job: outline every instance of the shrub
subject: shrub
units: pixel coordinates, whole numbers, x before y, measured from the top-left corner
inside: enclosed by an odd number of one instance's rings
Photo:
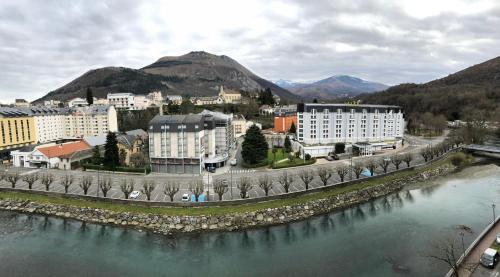
[[[467,158],[465,154],[461,152],[459,152],[454,154],[451,156],[450,161],[454,166],[458,167],[462,166],[467,162]]]
[[[335,153],[338,154],[345,153],[345,143],[336,143],[335,146]]]
[[[305,160],[308,161],[311,159],[311,155],[308,153],[306,154],[305,155]]]

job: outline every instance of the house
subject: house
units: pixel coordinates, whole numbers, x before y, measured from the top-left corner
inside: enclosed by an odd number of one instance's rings
[[[259,109],[259,114],[262,115],[270,115],[274,114],[274,108],[268,105],[262,105]]]
[[[91,157],[92,155],[91,147],[85,141],[78,141],[72,142],[47,146],[43,146],[35,148],[31,151],[27,150],[11,152],[13,160],[13,165],[16,167],[43,168],[55,168],[67,170],[74,168],[80,161]]]
[[[274,124],[273,131],[277,133],[287,133],[290,129],[292,125],[292,122],[297,128],[297,106],[295,105],[287,105],[289,106],[284,106],[276,107],[274,110]]]
[[[88,103],[86,99],[81,98],[77,97],[78,98],[74,98],[69,101],[68,102],[68,107],[72,108],[75,107],[83,107],[88,106]]]
[[[29,107],[30,105],[30,103],[24,99],[15,99],[15,107]]]
[[[190,100],[193,104],[198,106],[201,105],[214,105],[223,104],[224,102],[224,100],[219,96],[201,96],[199,97],[191,97]]]
[[[167,101],[172,103],[178,105],[182,104],[183,100],[183,99],[181,95],[167,95],[166,97]]]
[[[141,136],[137,135],[127,134],[121,134],[117,136],[118,147],[121,154],[121,151],[125,151],[126,154],[124,162],[126,165],[130,165],[130,157],[134,154],[143,152],[143,147],[145,146],[145,142],[147,138],[147,135],[145,138]]]
[[[258,128],[262,129],[262,125],[259,123],[255,123],[251,121],[246,120],[244,116],[240,114],[237,114],[233,116],[232,125],[233,123],[234,138],[237,138],[242,136],[245,135],[248,128],[255,124]]]

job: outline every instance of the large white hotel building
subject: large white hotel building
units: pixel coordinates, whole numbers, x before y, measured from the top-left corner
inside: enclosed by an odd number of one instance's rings
[[[385,145],[393,145],[402,140],[405,124],[402,108],[398,106],[376,105],[332,104],[303,103],[297,105],[297,140],[302,146],[304,153],[309,153],[312,157],[325,156],[334,149],[334,144],[340,142],[346,143],[348,147],[354,145],[363,148],[363,150],[372,151],[371,146],[378,147]]]

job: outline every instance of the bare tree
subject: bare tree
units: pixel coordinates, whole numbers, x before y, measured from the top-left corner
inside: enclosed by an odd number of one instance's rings
[[[349,173],[350,169],[349,166],[345,165],[340,165],[340,166],[336,168],[336,171],[339,176],[341,180],[341,182],[345,182],[344,181],[345,176]]]
[[[93,180],[92,176],[83,176],[80,180],[79,185],[80,187],[83,191],[84,195],[87,195],[88,191],[92,184]]]
[[[413,160],[413,156],[412,153],[408,153],[410,152],[406,153],[403,156],[403,161],[406,163],[407,167],[410,167],[411,161]]]
[[[68,192],[69,187],[73,184],[74,180],[74,179],[73,175],[69,174],[67,174],[61,179],[60,183],[64,188],[65,193],[69,193]]]
[[[213,187],[214,191],[218,196],[219,197],[219,201],[222,201],[223,195],[228,192],[229,189],[227,184],[227,180],[223,179],[216,179]]]
[[[251,190],[253,186],[251,182],[251,179],[247,177],[241,177],[240,180],[239,185],[238,183],[237,187],[240,191],[240,195],[242,199],[247,198],[247,193]]]
[[[286,193],[288,193],[290,187],[293,182],[293,176],[286,171],[285,170],[282,174],[282,175],[279,176],[278,181],[283,187]]]
[[[299,174],[300,179],[302,180],[305,186],[305,190],[308,190],[309,186],[309,184],[313,181],[314,177],[313,172],[308,170],[302,170]]]
[[[28,184],[28,188],[31,189],[32,189],[33,184],[39,179],[38,174],[34,173],[35,174],[30,174],[23,176],[22,180]]]
[[[435,241],[431,243],[431,249],[423,255],[430,259],[446,264],[451,270],[454,276],[459,277],[459,268],[461,267],[464,269],[471,271],[478,265],[474,264],[464,264],[466,263],[459,264],[458,261],[464,250],[456,236],[448,236]]]
[[[359,161],[361,162],[355,162],[353,165],[352,170],[354,174],[355,174],[357,179],[359,179],[365,167],[363,162]]]
[[[0,182],[6,178],[7,174],[5,171],[1,171],[3,172],[0,172]]]
[[[109,177],[107,178],[103,178],[99,179],[98,184],[99,189],[100,189],[103,194],[103,197],[107,197],[107,193],[109,192],[112,187],[112,182],[110,178]]]
[[[391,159],[392,165],[393,163],[396,168],[396,170],[399,170],[400,165],[403,161],[402,156],[398,154],[396,154],[392,156]]]
[[[134,189],[135,185],[135,183],[134,179],[128,179],[130,180],[124,179],[123,179],[120,184],[120,188],[123,194],[125,199],[128,199],[130,194]]]
[[[16,184],[21,177],[18,172],[14,172],[16,173],[11,173],[6,176],[6,180],[10,183],[12,188],[15,188]]]
[[[425,148],[425,149],[420,150],[420,154],[424,159],[425,163],[426,162],[429,160],[430,156],[430,152],[431,152],[429,148]]]
[[[273,184],[271,178],[266,174],[259,176],[258,181],[259,187],[265,192],[265,196],[268,196],[269,191],[272,189]]]
[[[374,176],[374,172],[375,170],[378,166],[374,159],[369,159],[366,163],[366,168],[370,171],[370,175],[373,176]]]
[[[180,190],[180,186],[178,182],[174,181],[169,181],[164,184],[164,188],[163,192],[164,194],[169,196],[170,200],[173,202],[175,194]]]
[[[321,167],[317,169],[317,174],[324,186],[327,186],[328,184],[328,180],[333,176],[332,171],[330,168],[325,167]]]
[[[198,202],[199,198],[199,197],[204,191],[204,183],[200,180],[196,180],[198,181],[192,181],[189,186],[189,190],[192,192],[195,197],[195,201]]]
[[[384,173],[387,173],[388,169],[388,167],[390,164],[390,159],[388,159],[384,157],[382,158],[380,158],[378,162],[379,166],[383,169]]]
[[[144,180],[142,183],[143,187],[141,190],[141,192],[145,194],[147,198],[148,201],[152,200],[151,199],[151,195],[154,190],[156,186],[155,182],[152,180]]]
[[[41,178],[41,182],[45,187],[47,192],[48,191],[49,191],[51,185],[54,181],[55,180],[53,175],[49,173],[45,174],[43,174]]]

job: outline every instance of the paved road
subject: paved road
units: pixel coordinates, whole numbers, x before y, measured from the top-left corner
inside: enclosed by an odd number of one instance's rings
[[[469,254],[466,259],[464,264],[477,264],[481,255],[495,240],[496,234],[500,233],[500,222],[498,222],[493,228],[477,245]],[[480,265],[478,265],[472,273],[466,270],[460,270],[460,276],[486,277],[500,277],[500,263],[493,269],[488,269]]]
[[[207,183],[212,183],[208,188],[210,192],[210,200],[215,200],[219,198],[213,192],[213,179],[223,178],[227,180],[230,187],[229,191],[223,196],[223,200],[239,199],[239,189],[237,188],[240,178],[245,177],[251,178],[254,184],[248,195],[252,198],[265,196],[264,191],[258,187],[256,183],[259,177],[263,175],[268,175],[273,181],[273,186],[269,194],[272,195],[281,194],[285,192],[283,188],[278,182],[278,178],[285,171],[295,176],[294,180],[290,188],[290,192],[304,190],[304,184],[297,175],[300,171],[307,170],[315,171],[321,166],[329,167],[333,169],[341,164],[350,165],[350,159],[348,159],[330,162],[325,160],[319,161],[314,165],[283,169],[271,170],[273,169],[245,169],[236,167],[231,170],[229,166],[224,169],[219,169],[217,174],[210,174],[206,171],[203,176],[196,175],[154,174],[150,174],[146,176],[142,176],[126,174],[114,174],[93,172],[73,171],[70,173],[75,177],[75,182],[69,189],[69,193],[76,194],[84,194],[79,185],[79,181],[85,176],[92,176],[93,180],[93,184],[90,188],[88,194],[102,196],[102,192],[97,191],[97,178],[110,178],[113,184],[112,188],[108,193],[107,197],[114,198],[125,198],[119,186],[125,180],[135,180],[135,190],[141,191],[143,180],[151,180],[155,182],[156,188],[152,194],[151,200],[156,201],[171,201],[163,192],[165,182],[175,181],[180,183],[180,191],[174,196],[174,201],[180,201],[183,193],[190,193],[188,184],[194,180],[203,180]],[[34,169],[16,168],[7,168],[8,172],[18,171],[23,175],[28,174],[37,174],[39,175],[49,173],[54,175],[56,180],[50,187],[50,191],[60,192],[64,192],[64,188],[59,181],[64,176],[70,172],[61,170]],[[428,144],[412,137],[408,137],[408,142],[405,148],[394,150],[389,150],[385,152],[377,158],[393,155],[395,153],[415,152],[414,159],[412,165],[420,164],[424,162],[422,157],[417,153],[420,148],[424,147]],[[314,179],[308,187],[312,188],[323,186],[316,174]],[[340,183],[340,177],[335,172],[328,184]],[[20,179],[16,185],[16,188],[28,189],[28,185]],[[45,190],[45,187],[39,181],[34,184],[33,189],[38,190]],[[10,187],[10,183],[5,180],[0,182],[0,186],[6,187]],[[382,174],[383,170],[380,167],[375,170],[375,174]],[[353,162],[367,158],[365,157],[354,157]],[[391,163],[389,167],[389,171],[395,171],[395,166]],[[137,199],[146,200],[146,196],[143,194]],[[435,139],[435,143],[444,138],[443,137]],[[403,162],[401,168],[407,167]],[[349,175],[344,179],[349,181]],[[354,173],[352,177],[355,178]]]

